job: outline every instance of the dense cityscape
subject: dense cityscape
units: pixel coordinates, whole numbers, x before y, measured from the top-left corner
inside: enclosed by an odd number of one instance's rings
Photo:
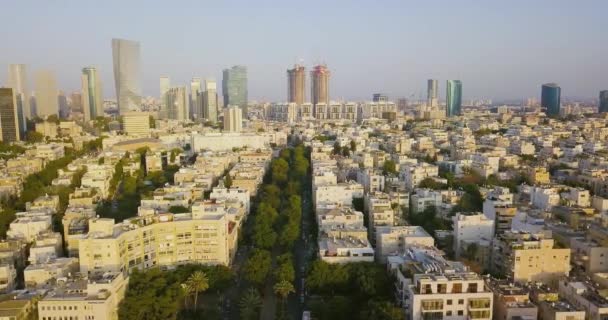
[[[69,71],[80,90],[63,90],[53,67],[40,68],[16,61],[4,61],[7,79],[0,79],[0,320],[163,320],[167,319],[418,320],[608,320],[608,83],[591,98],[561,92],[576,92],[551,81],[536,84],[534,97],[493,99],[467,94],[467,80],[429,76],[418,80],[425,94],[387,94],[381,89],[369,89],[369,99],[345,99],[333,93],[338,72],[328,63],[294,63],[281,68],[284,101],[270,101],[251,91],[251,69],[245,64],[224,67],[219,80],[194,71],[188,84],[173,79],[171,73],[155,75],[158,93],[146,97],[142,77],[146,51],[138,39],[108,38],[102,55],[111,57],[112,71],[89,65]],[[102,71],[113,75],[113,84],[102,81]]]

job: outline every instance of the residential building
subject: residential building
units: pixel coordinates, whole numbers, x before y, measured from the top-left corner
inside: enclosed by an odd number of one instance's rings
[[[587,281],[578,281],[575,279],[563,279],[559,281],[559,296],[563,298],[573,305],[575,308],[584,310],[586,315],[585,320],[600,320],[608,318],[608,300],[602,292],[596,288],[594,283]]]
[[[456,257],[460,257],[472,243],[478,246],[484,242],[490,243],[494,236],[494,221],[489,219],[484,215],[480,213],[476,214],[466,214],[458,213],[451,219],[453,220],[454,238],[453,245],[454,243],[454,252]]]
[[[123,129],[128,135],[145,136],[150,135],[150,119],[151,115],[148,112],[134,111],[132,112],[126,112],[122,114],[122,123]]]
[[[493,305],[493,315],[494,319],[516,320],[536,320],[538,315],[538,307],[530,301],[529,289],[527,287],[511,283],[505,280],[500,280],[489,278],[485,281],[487,286],[494,294]]]
[[[434,238],[430,235],[420,226],[378,226],[376,229],[376,236],[375,240],[376,250],[376,256],[380,262],[386,262],[388,257],[394,255],[398,255],[406,253],[408,248],[414,246],[425,247],[423,246],[432,247],[435,245]]]

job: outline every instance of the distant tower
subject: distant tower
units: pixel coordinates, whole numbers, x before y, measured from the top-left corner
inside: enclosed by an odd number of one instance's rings
[[[223,69],[222,90],[224,101],[224,107],[233,106],[238,106],[243,110],[243,114],[246,115],[247,113],[248,92],[247,85],[247,68],[244,66],[234,66],[229,69]]]
[[[35,96],[36,100],[37,116],[43,118],[52,115],[57,115],[59,110],[58,103],[58,91],[54,74],[54,72],[44,70],[37,72],[35,79]]]
[[[608,90],[602,90],[604,91],[600,91],[599,98],[599,106],[598,111],[602,113],[607,112],[608,112]]]
[[[461,115],[462,95],[462,84],[460,80],[447,80],[446,101],[446,116],[449,117]]]
[[[388,100],[388,96],[385,94],[380,93],[376,93],[372,95],[372,101],[375,102],[387,102]]]
[[[316,65],[311,72],[311,101],[313,105],[320,103],[324,103],[329,106],[329,79],[331,74],[326,65]]]
[[[191,79],[190,86],[190,110],[192,119],[200,119],[203,117],[202,104],[200,100],[200,94],[202,91],[201,78],[196,77]]]
[[[205,89],[202,93],[202,103],[203,113],[202,117],[209,121],[214,123],[218,121],[218,103],[217,84],[215,80],[210,80],[205,80]]]
[[[24,133],[26,129],[26,119],[32,119],[32,111],[30,105],[30,93],[27,79],[26,64],[10,64],[8,71],[8,86],[13,89],[16,98],[17,108],[19,115],[20,128],[22,133]]]
[[[293,69],[287,70],[288,84],[288,102],[292,102],[298,105],[302,105],[305,101],[305,67],[300,65],[296,64]]]
[[[541,106],[546,109],[546,114],[551,116],[560,115],[561,93],[561,89],[558,84],[552,83],[543,84],[541,90]]]
[[[238,107],[234,106],[230,107],[224,109],[224,131],[229,132],[238,132],[242,131],[242,110]]]
[[[160,105],[159,118],[164,119],[166,119],[168,115],[167,114],[168,107],[167,106],[167,93],[169,90],[171,86],[170,82],[170,78],[166,76],[161,76],[159,81],[160,89],[159,100],[160,98]]]
[[[81,94],[84,117],[84,121],[89,121],[99,116],[103,116],[103,101],[101,81],[96,69],[93,67],[86,67],[82,69],[81,84],[82,82],[81,90]]]
[[[12,142],[21,140],[16,99],[17,97],[12,88],[0,88],[0,140],[4,142]]]
[[[166,92],[167,100],[167,119],[170,119],[182,121],[189,119],[189,111],[188,106],[187,91],[185,85],[184,86],[171,88]]]
[[[429,79],[427,82],[427,105],[430,107],[437,107],[438,105],[438,80],[434,79]]]
[[[139,42],[121,39],[112,39],[113,65],[116,91],[119,113],[127,112],[130,110],[139,110],[141,103],[140,63],[140,46]]]

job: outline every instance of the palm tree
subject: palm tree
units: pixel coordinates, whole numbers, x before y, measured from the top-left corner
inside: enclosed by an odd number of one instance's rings
[[[197,307],[197,303],[198,293],[206,291],[209,287],[209,283],[207,275],[202,271],[196,271],[189,277],[187,281],[188,285],[194,293],[194,310],[196,311]]]
[[[181,290],[184,295],[184,307],[187,308],[187,301],[188,299],[194,292],[193,288],[187,280],[186,282],[182,283],[181,286]]]
[[[258,318],[258,312],[261,306],[262,302],[259,292],[254,288],[249,288],[246,292],[241,299],[239,304],[241,316],[241,319],[254,319]]]
[[[295,290],[293,286],[290,282],[286,280],[282,280],[281,282],[276,283],[274,287],[273,287],[275,294],[279,295],[284,301],[288,295],[295,292]]]

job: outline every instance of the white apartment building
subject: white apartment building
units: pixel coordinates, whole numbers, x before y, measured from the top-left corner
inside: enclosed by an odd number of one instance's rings
[[[438,177],[439,173],[439,168],[437,166],[423,162],[415,165],[405,165],[400,168],[400,176],[405,182],[405,186],[411,190],[418,186],[422,180],[432,177]]]
[[[362,198],[364,194],[363,186],[353,181],[343,183],[339,183],[335,185],[324,185],[316,187],[313,191],[313,198],[315,207],[323,203],[328,203],[337,204],[345,206],[351,206],[354,198]]]
[[[494,236],[494,220],[489,220],[485,215],[481,214],[466,215],[459,213],[452,218],[453,222],[453,230],[454,239],[453,243],[455,256],[460,257],[463,249],[470,243],[478,243],[483,240],[488,242],[492,240]]]
[[[380,226],[376,228],[376,236],[375,240],[377,257],[379,261],[383,263],[387,260],[388,256],[395,255],[399,255],[405,253],[406,249],[412,246],[430,247],[434,247],[434,238],[430,235],[420,226]]]
[[[559,281],[559,295],[578,308],[584,309],[586,314],[585,320],[605,320],[608,316],[608,299],[603,295],[601,295],[591,282],[585,282],[567,279],[563,279]]]
[[[412,212],[417,213],[423,212],[426,208],[433,207],[439,209],[443,203],[442,199],[442,195],[441,191],[437,191],[429,189],[416,188],[414,192],[410,197],[410,208]]]

